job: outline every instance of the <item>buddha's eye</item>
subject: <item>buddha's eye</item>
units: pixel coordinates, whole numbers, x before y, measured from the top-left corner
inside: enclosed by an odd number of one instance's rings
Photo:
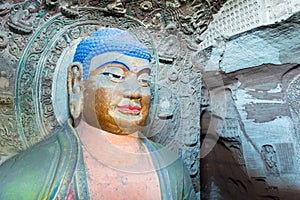
[[[102,74],[108,77],[113,81],[118,82],[122,82],[125,78],[125,76],[123,75],[119,75],[107,72],[106,72],[102,73]]]
[[[123,70],[121,68],[117,67],[109,67],[105,68],[101,74],[105,76],[110,80],[114,82],[123,82],[125,79],[125,74]]]
[[[143,73],[139,75],[137,79],[139,84],[143,87],[148,87],[150,82],[150,77],[148,73]]]

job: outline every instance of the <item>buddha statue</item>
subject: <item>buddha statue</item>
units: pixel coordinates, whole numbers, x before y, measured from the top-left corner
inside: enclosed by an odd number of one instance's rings
[[[150,91],[151,54],[147,47],[126,31],[115,28],[102,28],[80,42],[77,46],[73,61],[68,70],[68,77],[67,81],[69,97],[69,108],[72,118],[57,132],[47,139],[10,159],[0,166],[0,199],[123,199],[179,199],[194,199],[195,195],[189,174],[182,161],[176,154],[159,144],[147,139],[141,131],[147,120],[150,107],[151,96]]]

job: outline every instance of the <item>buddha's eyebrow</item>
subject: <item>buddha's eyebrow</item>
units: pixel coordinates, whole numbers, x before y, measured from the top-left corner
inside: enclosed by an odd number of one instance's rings
[[[151,68],[144,68],[142,69],[136,73],[139,74],[140,74],[144,72],[148,72],[150,75],[151,71]]]
[[[111,65],[115,67],[118,66],[116,67],[120,66],[123,67],[121,66],[125,67],[129,72],[130,70],[130,69],[125,63],[117,61],[110,61],[108,62],[107,62],[103,64],[96,68],[97,69],[98,69],[105,66],[109,67]]]

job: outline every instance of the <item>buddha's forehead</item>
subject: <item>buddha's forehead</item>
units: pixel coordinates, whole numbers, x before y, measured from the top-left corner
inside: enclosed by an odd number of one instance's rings
[[[132,71],[136,73],[144,69],[151,69],[149,61],[145,59],[126,55],[121,53],[115,52],[107,52],[109,53],[105,53],[94,56],[91,61],[90,66],[90,71],[95,70],[102,67],[107,64],[112,63],[119,63],[123,65],[130,71]]]

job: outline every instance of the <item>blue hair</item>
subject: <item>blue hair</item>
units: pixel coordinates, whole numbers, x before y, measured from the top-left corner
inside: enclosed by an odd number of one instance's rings
[[[78,44],[74,57],[73,62],[80,62],[83,66],[83,74],[84,82],[88,78],[90,67],[90,63],[93,57],[104,53],[111,52],[117,52],[126,55],[138,58],[146,59],[146,60],[150,61],[151,55],[150,51],[145,45],[140,42],[133,36],[126,31],[120,29],[114,28],[104,28],[99,30],[94,33],[89,37],[83,40]]]

